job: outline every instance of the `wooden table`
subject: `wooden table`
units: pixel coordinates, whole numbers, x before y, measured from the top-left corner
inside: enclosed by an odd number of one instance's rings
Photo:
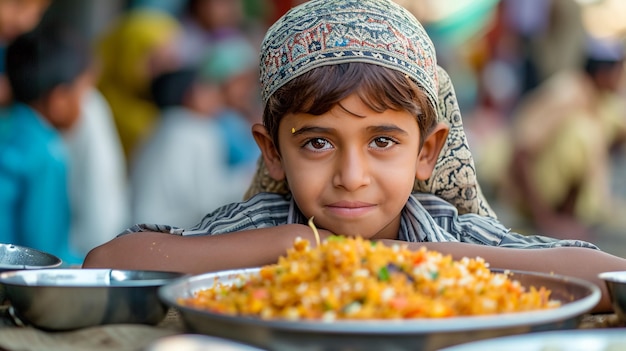
[[[0,307],[0,350],[42,351],[145,351],[152,343],[161,338],[186,332],[183,324],[176,311],[170,310],[162,322],[155,326],[132,324],[121,324],[91,327],[74,331],[60,332],[48,332],[31,327],[19,326],[14,324],[5,307]]]

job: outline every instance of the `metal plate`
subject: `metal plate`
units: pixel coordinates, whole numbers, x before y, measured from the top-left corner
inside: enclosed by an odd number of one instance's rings
[[[162,338],[149,345],[145,351],[203,351],[215,350],[224,351],[264,351],[261,349],[233,341],[206,335],[194,334],[182,334],[180,335],[175,335]]]
[[[10,244],[0,244],[0,272],[12,270],[29,269],[54,268],[60,266],[62,262],[59,258],[51,254],[26,247]]]
[[[597,276],[604,281],[609,293],[611,300],[613,309],[622,322],[626,322],[626,271],[614,271],[610,272],[603,272]]]
[[[159,297],[167,304],[178,309],[188,328],[195,332],[227,338],[272,350],[437,350],[443,347],[489,338],[540,331],[576,328],[581,315],[593,308],[600,299],[600,290],[596,285],[579,279],[556,275],[512,271],[512,279],[519,280],[523,286],[544,286],[552,291],[552,298],[562,301],[562,306],[556,309],[495,315],[431,319],[354,321],[343,320],[334,322],[267,320],[257,318],[223,315],[181,305],[178,299],[192,297],[196,291],[212,287],[217,282],[228,284],[241,275],[258,274],[258,268],[202,274],[181,279],[159,288]]]
[[[446,348],[440,351],[473,351],[496,350],[519,351],[615,351],[626,350],[626,329],[622,328],[615,329],[589,330],[548,331],[546,332],[503,337],[473,342]]]
[[[17,324],[24,324],[47,330],[69,330],[99,325],[123,323],[156,324],[162,320],[168,308],[158,296],[158,288],[184,275],[180,273],[149,271],[141,271],[102,269],[35,269],[4,272],[0,273],[0,284],[4,287],[7,301],[10,305],[10,311]]]

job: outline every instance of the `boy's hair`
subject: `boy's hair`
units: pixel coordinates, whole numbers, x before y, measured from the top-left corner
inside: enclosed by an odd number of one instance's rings
[[[356,62],[318,67],[303,74],[286,83],[270,96],[265,106],[263,121],[276,146],[278,146],[278,129],[281,119],[288,113],[307,113],[315,115],[320,115],[328,111],[345,98],[354,93],[358,95],[367,106],[377,112],[382,112],[388,109],[406,111],[415,116],[420,130],[421,143],[437,122],[437,115],[424,92],[414,82],[399,71],[372,64]]]
[[[186,95],[188,94],[196,80],[196,70],[184,68],[174,71],[161,74],[153,79],[150,85],[152,97],[156,105],[161,109],[177,106],[183,106]]]
[[[86,72],[91,62],[91,55],[90,50],[85,40],[67,27],[56,23],[40,26],[29,32],[18,36],[8,47],[6,53],[6,72],[12,91],[15,100],[24,103],[31,103],[44,97],[56,87],[63,84],[71,84],[77,77]]]

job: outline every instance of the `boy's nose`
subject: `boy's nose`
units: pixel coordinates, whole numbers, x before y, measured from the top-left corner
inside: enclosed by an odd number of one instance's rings
[[[337,157],[335,165],[335,173],[333,179],[333,185],[336,187],[341,187],[349,191],[353,191],[370,184],[371,180],[370,173],[370,165],[366,153],[360,150],[348,149],[341,153],[340,157]]]

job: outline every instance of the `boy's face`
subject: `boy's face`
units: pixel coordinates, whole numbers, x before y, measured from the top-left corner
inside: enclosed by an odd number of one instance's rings
[[[279,132],[280,158],[277,162],[279,170],[268,164],[272,177],[280,178],[281,171],[287,179],[294,198],[306,218],[314,216],[316,225],[337,234],[379,239],[384,238],[397,238],[401,212],[412,190],[416,177],[424,179],[429,177],[434,163],[430,154],[434,154],[435,162],[441,145],[435,145],[436,150],[429,144],[419,152],[420,133],[416,118],[407,112],[387,110],[381,113],[371,110],[355,95],[351,95],[329,111],[319,116],[301,113],[286,115],[280,123]],[[443,139],[448,135],[446,128]]]
[[[218,112],[223,108],[224,104],[223,100],[223,95],[218,85],[206,82],[195,82],[192,86],[185,100],[184,104],[192,110],[206,117],[215,117]]]
[[[82,112],[84,96],[93,85],[93,75],[88,71],[79,76],[70,84],[62,85],[54,89],[52,93],[48,96],[48,106],[46,115],[48,119],[54,127],[60,130],[67,130],[72,128],[78,120]]]
[[[251,104],[254,104],[255,98],[258,92],[257,87],[258,78],[255,71],[249,71],[237,75],[228,80],[224,85],[224,93],[228,104],[236,109],[243,111],[249,110]],[[260,117],[258,121],[252,121],[255,122],[260,122]]]

